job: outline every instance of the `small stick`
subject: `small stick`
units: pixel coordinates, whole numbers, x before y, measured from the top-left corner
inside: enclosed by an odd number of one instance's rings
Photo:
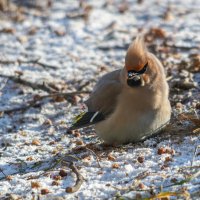
[[[76,95],[81,94],[88,94],[92,92],[90,91],[77,91],[73,92],[57,92],[46,95],[40,96],[40,98],[46,98],[50,97],[59,96],[67,97]]]
[[[38,89],[48,92],[48,93],[53,92],[53,90],[46,86],[47,85],[41,84],[33,83],[26,80],[24,80],[15,76],[0,74],[0,78],[1,77],[7,78],[17,83],[25,85],[34,89]]]
[[[191,163],[191,167],[192,167],[194,162],[197,151],[199,147],[198,144],[196,144],[194,152]]]
[[[77,92],[61,93],[55,93],[47,95],[39,96],[39,98],[35,100],[30,102],[25,105],[13,108],[12,108],[5,110],[0,110],[0,114],[2,112],[6,114],[8,114],[14,112],[20,111],[24,111],[30,108],[31,107],[39,106],[43,104],[45,102],[38,102],[38,101],[43,99],[46,98],[57,96],[62,96],[66,97],[73,96],[77,94],[90,93],[90,91],[75,91]]]
[[[26,105],[14,108],[6,109],[8,110],[0,110],[0,112],[7,114],[9,114],[13,112],[22,111],[24,111],[30,108],[30,107],[39,106],[43,104],[43,102],[39,102],[35,101],[37,102],[32,102]]]
[[[78,89],[79,91],[88,86],[91,82],[91,80],[88,81],[82,85],[80,85]]]
[[[6,178],[7,176],[0,167],[0,171]]]
[[[78,191],[84,181],[84,178],[83,177],[79,172],[77,168],[74,164],[73,162],[69,164],[69,168],[73,171],[71,172],[74,172],[77,178],[75,185],[71,187],[67,187],[66,190],[66,192],[70,193],[74,193],[74,192]]]
[[[39,65],[44,68],[57,69],[59,67],[55,67],[55,66],[43,63],[41,61],[38,61],[34,62],[34,63]]]
[[[19,59],[15,60],[0,60],[0,63],[6,65],[10,64],[14,64],[18,62],[20,64],[25,63],[36,64],[44,68],[56,69],[59,68],[52,65],[47,64],[40,61],[39,62],[40,58],[38,58],[34,60],[26,60],[28,61]]]
[[[166,43],[163,45],[171,48],[179,49],[186,50],[199,49],[200,47],[196,46],[189,47],[187,46],[178,46],[174,44],[173,45],[167,44]]]

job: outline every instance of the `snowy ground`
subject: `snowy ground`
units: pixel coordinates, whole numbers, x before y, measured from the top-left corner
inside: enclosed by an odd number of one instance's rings
[[[0,199],[108,199],[112,198],[151,199],[166,196],[176,199],[198,199],[200,195],[200,151],[199,146],[200,122],[199,118],[200,110],[200,72],[200,1],[192,0],[184,1],[180,0],[170,1],[147,0],[141,1],[121,0],[83,1],[81,5],[76,0],[59,0],[43,10],[36,8],[22,8],[17,11],[5,11],[0,13],[0,160]],[[83,106],[82,102],[87,98],[88,94],[79,91],[91,91],[97,78],[108,72],[123,66],[125,53],[128,45],[139,32],[145,32],[145,39],[150,50],[158,56],[165,66],[170,86],[170,98],[173,109],[173,117],[171,123],[161,135],[150,139],[142,143],[125,145],[117,147],[108,147],[95,135],[95,131],[90,128],[71,133],[67,132],[74,115],[79,113]],[[77,178],[68,165],[72,162],[77,167],[84,180],[79,190],[73,194],[69,188],[75,185]],[[82,94],[59,96],[46,96],[53,91],[62,93],[78,91]]]

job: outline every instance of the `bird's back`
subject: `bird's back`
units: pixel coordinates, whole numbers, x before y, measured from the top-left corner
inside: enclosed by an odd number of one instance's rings
[[[113,110],[115,107],[117,102],[117,98],[120,93],[121,93],[122,89],[122,85],[120,81],[120,76],[121,70],[116,70],[105,75],[98,81],[89,99],[85,102],[88,107],[88,110],[91,111],[97,111],[101,112],[105,115],[109,115]]]

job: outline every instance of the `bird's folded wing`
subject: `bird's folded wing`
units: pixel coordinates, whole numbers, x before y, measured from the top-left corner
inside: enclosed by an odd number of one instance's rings
[[[94,90],[91,94],[89,99],[85,102],[88,108],[88,112],[84,113],[81,114],[77,116],[75,121],[72,125],[71,130],[80,128],[95,124],[107,118],[114,110],[116,106],[117,102],[117,97],[120,92],[121,92],[122,86],[119,80],[120,70],[119,70],[112,72],[102,77],[96,85]]]
[[[103,113],[106,116],[110,114],[115,110],[117,102],[117,98],[119,94],[120,94],[122,89],[122,85],[120,81],[120,70],[117,70],[105,75],[99,80],[94,89],[94,90],[90,96],[90,98],[85,102],[87,106],[89,111],[99,111]]]
[[[99,122],[105,119],[103,114],[97,111],[98,112],[89,112],[81,113],[80,115],[76,116],[74,122],[70,128],[70,130],[72,130],[80,128],[94,124]]]

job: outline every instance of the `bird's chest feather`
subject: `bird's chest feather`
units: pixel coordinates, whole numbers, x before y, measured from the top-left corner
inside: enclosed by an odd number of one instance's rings
[[[152,97],[144,95],[139,94],[135,93],[130,95],[130,94],[126,92],[118,98],[118,100],[116,108],[109,118],[103,122],[99,124],[100,129],[104,132],[109,133],[113,132],[121,134],[122,133],[139,132],[143,132],[146,128],[150,127],[146,125],[148,125],[155,119],[156,111],[157,110],[153,109],[153,105],[151,101]]]

